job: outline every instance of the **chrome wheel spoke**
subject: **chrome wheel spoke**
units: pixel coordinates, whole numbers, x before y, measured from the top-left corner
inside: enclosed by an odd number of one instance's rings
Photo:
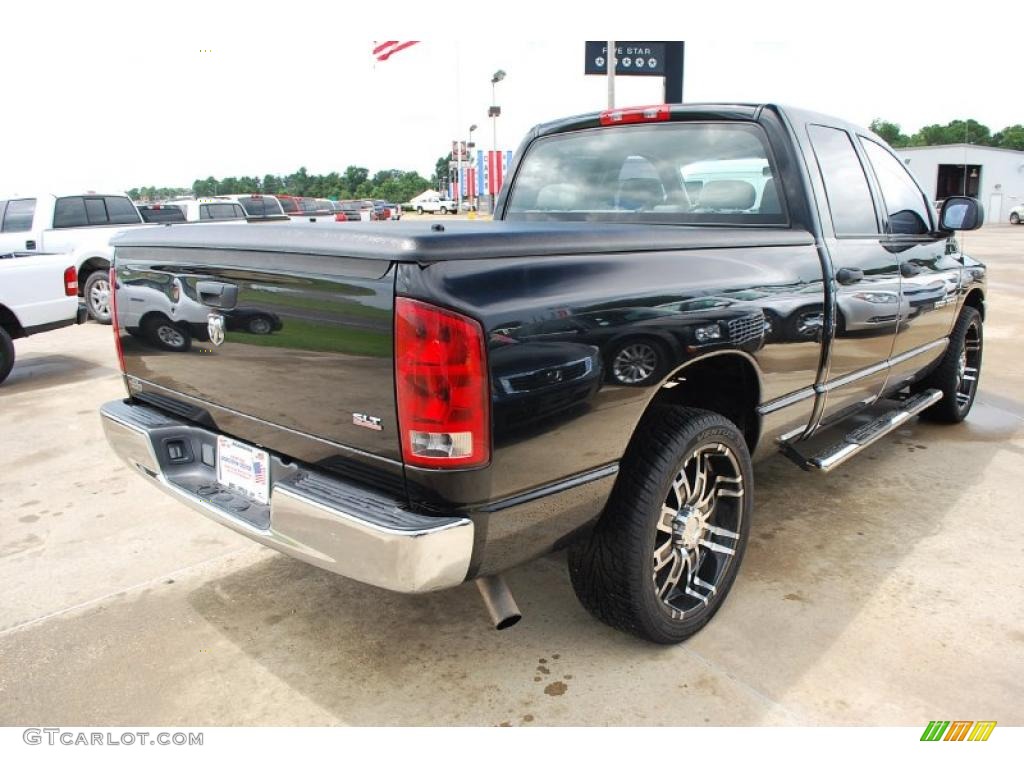
[[[735,554],[735,550],[707,539],[701,539],[698,544],[714,552],[715,552],[731,556]]]
[[[659,547],[653,552],[654,562],[654,569],[656,573],[662,570],[676,555],[676,549],[672,539],[668,539]]]
[[[659,519],[656,525],[657,530],[670,535],[673,533],[673,522],[679,511],[666,504],[667,505],[663,505]]]
[[[672,554],[673,558],[669,567],[669,571],[664,581],[658,591],[658,597],[663,600],[667,599],[677,587],[682,576],[684,565],[688,565],[689,561],[681,557],[678,549],[673,549]]]

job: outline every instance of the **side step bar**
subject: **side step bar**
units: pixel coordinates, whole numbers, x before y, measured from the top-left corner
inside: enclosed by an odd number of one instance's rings
[[[939,389],[929,389],[903,401],[900,407],[891,410],[845,435],[839,442],[811,456],[804,456],[792,443],[782,442],[781,447],[784,454],[804,470],[820,472],[828,472],[891,432],[925,409],[942,399],[943,395]]]

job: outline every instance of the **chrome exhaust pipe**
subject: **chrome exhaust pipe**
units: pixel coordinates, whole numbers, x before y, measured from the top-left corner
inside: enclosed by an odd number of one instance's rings
[[[498,575],[476,578],[476,584],[496,630],[506,629],[518,623],[521,618],[521,614],[515,601],[504,579]]]

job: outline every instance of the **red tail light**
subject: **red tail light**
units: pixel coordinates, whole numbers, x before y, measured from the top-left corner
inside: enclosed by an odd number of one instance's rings
[[[64,281],[65,295],[70,297],[73,296],[77,296],[78,291],[77,269],[73,266],[69,266],[64,272]]]
[[[109,298],[111,310],[112,327],[115,339],[115,346],[117,354],[119,366],[122,373],[126,373],[120,334],[117,309],[117,303],[116,298],[117,294],[116,269],[112,266],[109,272]]]
[[[409,465],[431,468],[461,468],[485,465],[490,459],[490,422],[489,391],[483,329],[473,320],[453,312],[411,299],[398,297],[395,311],[395,361],[398,419],[404,458]]]
[[[667,121],[670,116],[670,109],[668,104],[606,110],[601,112],[599,118],[600,125],[607,126],[635,123]]]

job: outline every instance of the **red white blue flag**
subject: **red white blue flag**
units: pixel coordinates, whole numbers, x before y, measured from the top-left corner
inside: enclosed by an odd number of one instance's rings
[[[375,41],[372,52],[376,60],[380,62],[386,61],[393,55],[420,42],[421,41]]]

